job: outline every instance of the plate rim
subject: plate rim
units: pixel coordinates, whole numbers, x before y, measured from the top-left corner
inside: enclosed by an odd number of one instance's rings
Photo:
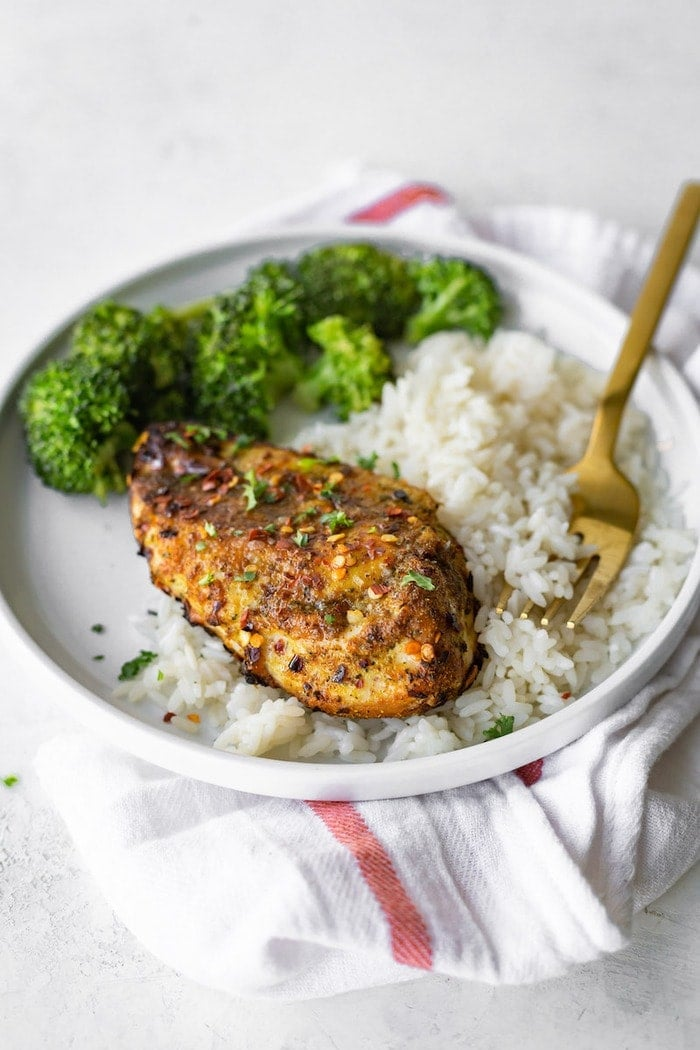
[[[635,689],[650,681],[680,643],[700,604],[700,546],[698,542],[685,580],[661,624],[636,647],[628,659],[576,703],[510,735],[449,752],[392,762],[356,763],[302,762],[224,752],[200,741],[166,734],[160,727],[138,719],[92,691],[55,663],[20,621],[0,589],[0,624],[4,633],[19,641],[42,675],[51,680],[56,701],[83,724],[122,749],[157,766],[218,785],[242,791],[287,798],[365,800],[416,795],[461,786],[517,769],[573,742],[632,698],[611,699],[624,682],[635,681]],[[552,291],[553,297],[571,299],[605,329],[618,328],[621,336],[628,319],[623,311],[604,297],[524,254],[476,237],[450,234],[420,235],[384,226],[347,227],[341,224],[315,224],[267,230],[257,234],[231,238],[163,260],[109,286],[61,319],[22,357],[0,388],[0,423],[16,413],[16,395],[30,370],[89,306],[107,297],[117,297],[133,286],[184,269],[197,269],[230,253],[281,251],[285,242],[326,242],[331,240],[400,242],[405,248],[478,257],[478,263],[488,266],[488,259]],[[700,432],[700,407],[683,376],[668,358],[652,354],[654,364]],[[543,740],[567,725],[554,748]],[[415,784],[424,778],[437,783],[422,790]],[[372,788],[361,786],[371,769]],[[119,739],[110,738],[110,727],[119,730]],[[590,708],[603,714],[591,719]],[[285,772],[281,786],[275,774]],[[460,770],[468,755],[467,770]]]

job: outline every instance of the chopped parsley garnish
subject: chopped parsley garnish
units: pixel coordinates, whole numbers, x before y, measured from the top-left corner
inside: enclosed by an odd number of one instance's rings
[[[317,508],[312,506],[303,510],[296,514],[293,520],[296,523],[300,522],[308,518],[316,516],[318,512]]]
[[[100,623],[96,623],[91,626],[91,631],[97,634],[104,633],[105,629],[104,625]]]
[[[269,492],[269,486],[266,480],[257,477],[252,469],[245,474],[245,482],[242,489],[244,493],[247,503],[246,510],[249,511],[255,508],[262,499],[267,499]]]
[[[320,519],[320,523],[328,526],[332,533],[341,528],[348,528],[352,526],[353,520],[347,517],[344,511],[337,510],[322,515]]]
[[[118,679],[121,681],[131,680],[137,676],[139,672],[154,660],[156,659],[157,654],[147,650],[141,650],[138,656],[129,661],[125,662],[122,667]]]
[[[498,717],[493,726],[483,731],[483,736],[488,740],[492,740],[512,733],[514,728],[514,715],[504,715]]]
[[[206,534],[211,537],[217,537],[217,530],[215,526],[210,522],[206,521],[203,523],[203,527]]]
[[[300,548],[308,546],[309,542],[309,535],[299,530],[293,535],[293,542]]]
[[[165,438],[177,444],[181,447],[187,449],[189,448],[189,443],[185,437],[177,431],[170,431],[165,434]]]
[[[195,545],[195,550],[200,552],[206,549],[207,545],[206,541],[200,539]]]
[[[230,456],[235,455],[236,453],[249,447],[253,444],[254,439],[251,435],[241,434],[234,437],[236,438],[227,442],[226,454]]]
[[[391,462],[392,473],[394,478],[397,479],[401,478],[401,473],[399,465],[395,460]]]
[[[319,494],[321,498],[333,501],[336,494],[335,490],[338,484],[336,483],[327,482],[321,490]]]
[[[92,657],[93,662],[94,661],[103,661],[105,658],[104,654],[97,654]]]
[[[323,465],[323,461],[316,457],[301,457],[297,462],[297,467],[302,473],[307,473]]]
[[[181,484],[187,485],[194,481],[200,477],[200,475],[196,473],[185,473],[180,475],[178,479]]]
[[[331,614],[325,614],[324,617],[324,622],[327,624],[331,625],[335,623],[335,616]]]
[[[165,676],[163,671],[161,670],[163,669],[159,669],[157,673],[157,681],[160,681],[159,682],[163,680]]]
[[[264,531],[271,534],[275,532],[277,528],[276,524],[273,521],[263,527]]]
[[[401,580],[401,586],[406,586],[412,583],[425,590],[430,591],[435,590],[435,584],[430,578],[414,570],[410,570]]]
[[[213,436],[222,441],[226,439],[228,434],[225,428],[211,427],[200,424],[193,426],[188,426],[186,430],[187,435],[193,439],[197,444],[203,444]]]
[[[215,576],[213,572],[209,571],[201,577],[198,581],[198,586],[207,586],[214,582]]]
[[[257,578],[257,572],[252,570],[247,570],[238,576],[234,576],[234,582],[245,582],[247,583],[252,582]]]
[[[363,469],[373,471],[375,467],[379,457],[377,452],[373,452],[368,456],[358,456],[357,461],[359,466]]]
[[[2,778],[2,782],[6,787],[10,788],[19,782],[19,778],[15,775],[9,775]]]

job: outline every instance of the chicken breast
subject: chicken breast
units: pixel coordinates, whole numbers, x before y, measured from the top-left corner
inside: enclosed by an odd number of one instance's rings
[[[357,717],[402,717],[427,711],[457,696],[476,679],[482,656],[473,625],[477,606],[462,548],[436,520],[437,505],[425,491],[364,469],[261,443],[240,448],[235,441],[198,425],[158,424],[150,426],[137,442],[130,486],[131,515],[136,538],[149,563],[153,583],[182,602],[188,619],[215,635],[242,661],[250,680],[282,688],[308,706],[334,715]]]

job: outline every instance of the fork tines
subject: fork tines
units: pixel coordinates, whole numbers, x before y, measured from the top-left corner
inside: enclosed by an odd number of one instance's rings
[[[570,614],[565,621],[568,628],[573,629],[608,588],[608,583],[599,580],[596,587],[596,570],[600,561],[598,555],[594,553],[581,559],[576,563],[577,571],[573,581],[574,593],[570,599],[556,597],[539,615],[539,625],[546,628],[551,625],[563,606],[575,604]],[[503,615],[516,588],[505,582],[495,607],[497,615]],[[534,610],[541,610],[541,606],[528,599],[519,614],[519,619],[526,620],[531,618]],[[575,601],[577,592],[579,593],[578,601]],[[581,594],[581,587],[585,588]]]

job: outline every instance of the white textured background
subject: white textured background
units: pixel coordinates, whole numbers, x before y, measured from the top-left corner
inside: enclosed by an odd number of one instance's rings
[[[593,0],[582,6],[547,0],[347,0],[343,3],[271,0],[120,0],[0,0],[0,380],[4,380],[45,331],[75,306],[131,272],[213,241],[219,242],[249,213],[319,183],[328,169],[352,156],[448,187],[466,211],[501,203],[550,203],[587,208],[653,234],[659,228],[681,179],[700,175],[700,6],[693,0]],[[136,943],[100,899],[32,775],[31,756],[62,722],[47,696],[38,694],[11,652],[4,652],[0,690],[0,776],[17,772],[21,784],[0,793],[0,1050],[253,1048],[494,1048],[596,1050],[687,1050],[700,1039],[698,999],[700,879],[695,871],[639,918],[634,942],[625,952],[537,988],[494,989],[430,977],[400,987],[281,1007],[238,1001],[197,987],[163,967]]]

